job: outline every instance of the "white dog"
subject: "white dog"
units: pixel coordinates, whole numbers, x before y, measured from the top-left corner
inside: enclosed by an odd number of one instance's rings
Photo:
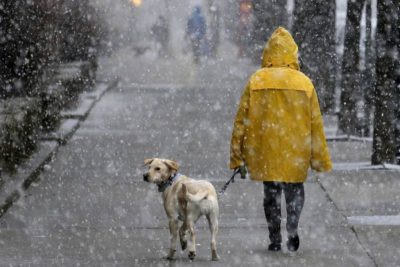
[[[216,249],[216,237],[218,230],[218,224],[219,208],[217,195],[215,189],[211,183],[207,181],[201,180],[196,181],[178,173],[179,165],[171,160],[154,158],[145,160],[145,165],[148,166],[148,171],[144,175],[144,181],[154,183],[158,186],[159,192],[162,192],[164,207],[169,220],[169,226],[171,238],[170,250],[166,259],[173,260],[175,257],[178,233],[179,221],[183,222],[179,230],[179,234],[182,250],[186,249],[188,245],[186,234],[190,235],[189,250],[189,257],[192,261],[196,255],[195,240],[194,223],[203,215],[205,215],[209,223],[211,234],[211,256],[214,261],[219,260]]]

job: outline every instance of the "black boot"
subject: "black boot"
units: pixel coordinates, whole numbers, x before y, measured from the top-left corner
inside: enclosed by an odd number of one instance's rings
[[[271,182],[264,182],[264,210],[266,219],[268,224],[269,236],[271,243],[268,248],[269,251],[281,251],[281,245],[282,239],[280,231],[281,219],[281,203],[280,198],[281,200],[282,187],[281,183]]]
[[[281,249],[281,244],[282,240],[280,231],[280,227],[268,227],[269,231],[269,237],[271,242],[268,248],[269,251],[280,251]]]
[[[287,243],[287,247],[290,252],[296,252],[298,250],[300,243],[299,237],[297,234],[293,236],[289,236],[288,239]]]

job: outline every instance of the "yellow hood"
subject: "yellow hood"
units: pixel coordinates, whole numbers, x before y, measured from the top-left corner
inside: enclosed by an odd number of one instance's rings
[[[299,71],[298,54],[298,47],[290,33],[282,27],[278,27],[271,36],[266,45],[263,52],[262,63],[262,68],[269,67],[288,67]]]

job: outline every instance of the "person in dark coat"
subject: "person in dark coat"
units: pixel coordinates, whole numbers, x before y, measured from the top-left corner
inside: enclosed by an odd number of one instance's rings
[[[153,36],[155,40],[160,46],[159,56],[160,55],[164,55],[164,56],[168,54],[169,31],[168,23],[165,17],[160,15],[154,25],[152,26],[151,31]]]
[[[195,63],[198,63],[200,59],[204,45],[206,34],[206,22],[201,10],[201,6],[196,6],[193,12],[189,18],[187,23],[186,34],[186,38],[190,41],[193,53]]]
[[[220,39],[220,11],[217,5],[211,1],[209,0],[209,12],[210,16],[209,31],[209,53],[210,57],[215,58],[216,58]]]

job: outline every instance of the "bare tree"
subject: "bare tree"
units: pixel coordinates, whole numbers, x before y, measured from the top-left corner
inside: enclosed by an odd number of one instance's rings
[[[399,63],[397,58],[399,46],[398,32],[399,18],[398,19],[399,6],[398,1],[386,0],[378,0],[378,17],[376,41],[377,42],[376,61],[376,77],[375,100],[374,132],[373,139],[372,164],[380,164],[385,162],[390,163],[395,163],[396,159],[395,128],[396,119],[395,114],[396,82],[397,74]]]
[[[397,29],[396,33],[397,57],[396,68],[397,70],[395,74],[396,76],[396,104],[395,108],[396,108],[395,114],[396,118],[395,129],[396,154],[397,160],[397,164],[400,164],[400,27],[398,26],[400,22],[400,1],[397,1],[393,4],[395,4],[395,10],[397,10]]]
[[[353,1],[348,1],[345,32],[344,50],[342,64],[342,72],[341,93],[340,102],[339,125],[339,130],[344,133],[356,135],[360,127],[357,117],[357,110],[356,105],[358,97],[360,94],[360,71],[359,67],[360,59],[360,29],[362,10],[364,4],[364,0],[357,0]]]
[[[320,100],[323,111],[330,112],[334,110],[334,98],[336,63],[335,40],[335,15],[336,5],[335,0],[327,0],[323,1],[313,0],[295,0],[295,4],[293,26],[293,31],[294,37],[299,46],[300,57],[302,65],[302,69],[313,81],[317,90],[319,91]]]
[[[364,109],[364,119],[362,123],[362,132],[363,136],[370,136],[371,132],[370,129],[372,125],[372,113],[374,105],[374,101],[373,93],[374,95],[375,73],[375,37],[372,32],[372,11],[371,0],[365,0],[365,18],[366,22],[365,33],[365,39],[363,40],[365,49],[364,52],[364,62],[365,64],[362,73],[361,81],[363,89]]]

